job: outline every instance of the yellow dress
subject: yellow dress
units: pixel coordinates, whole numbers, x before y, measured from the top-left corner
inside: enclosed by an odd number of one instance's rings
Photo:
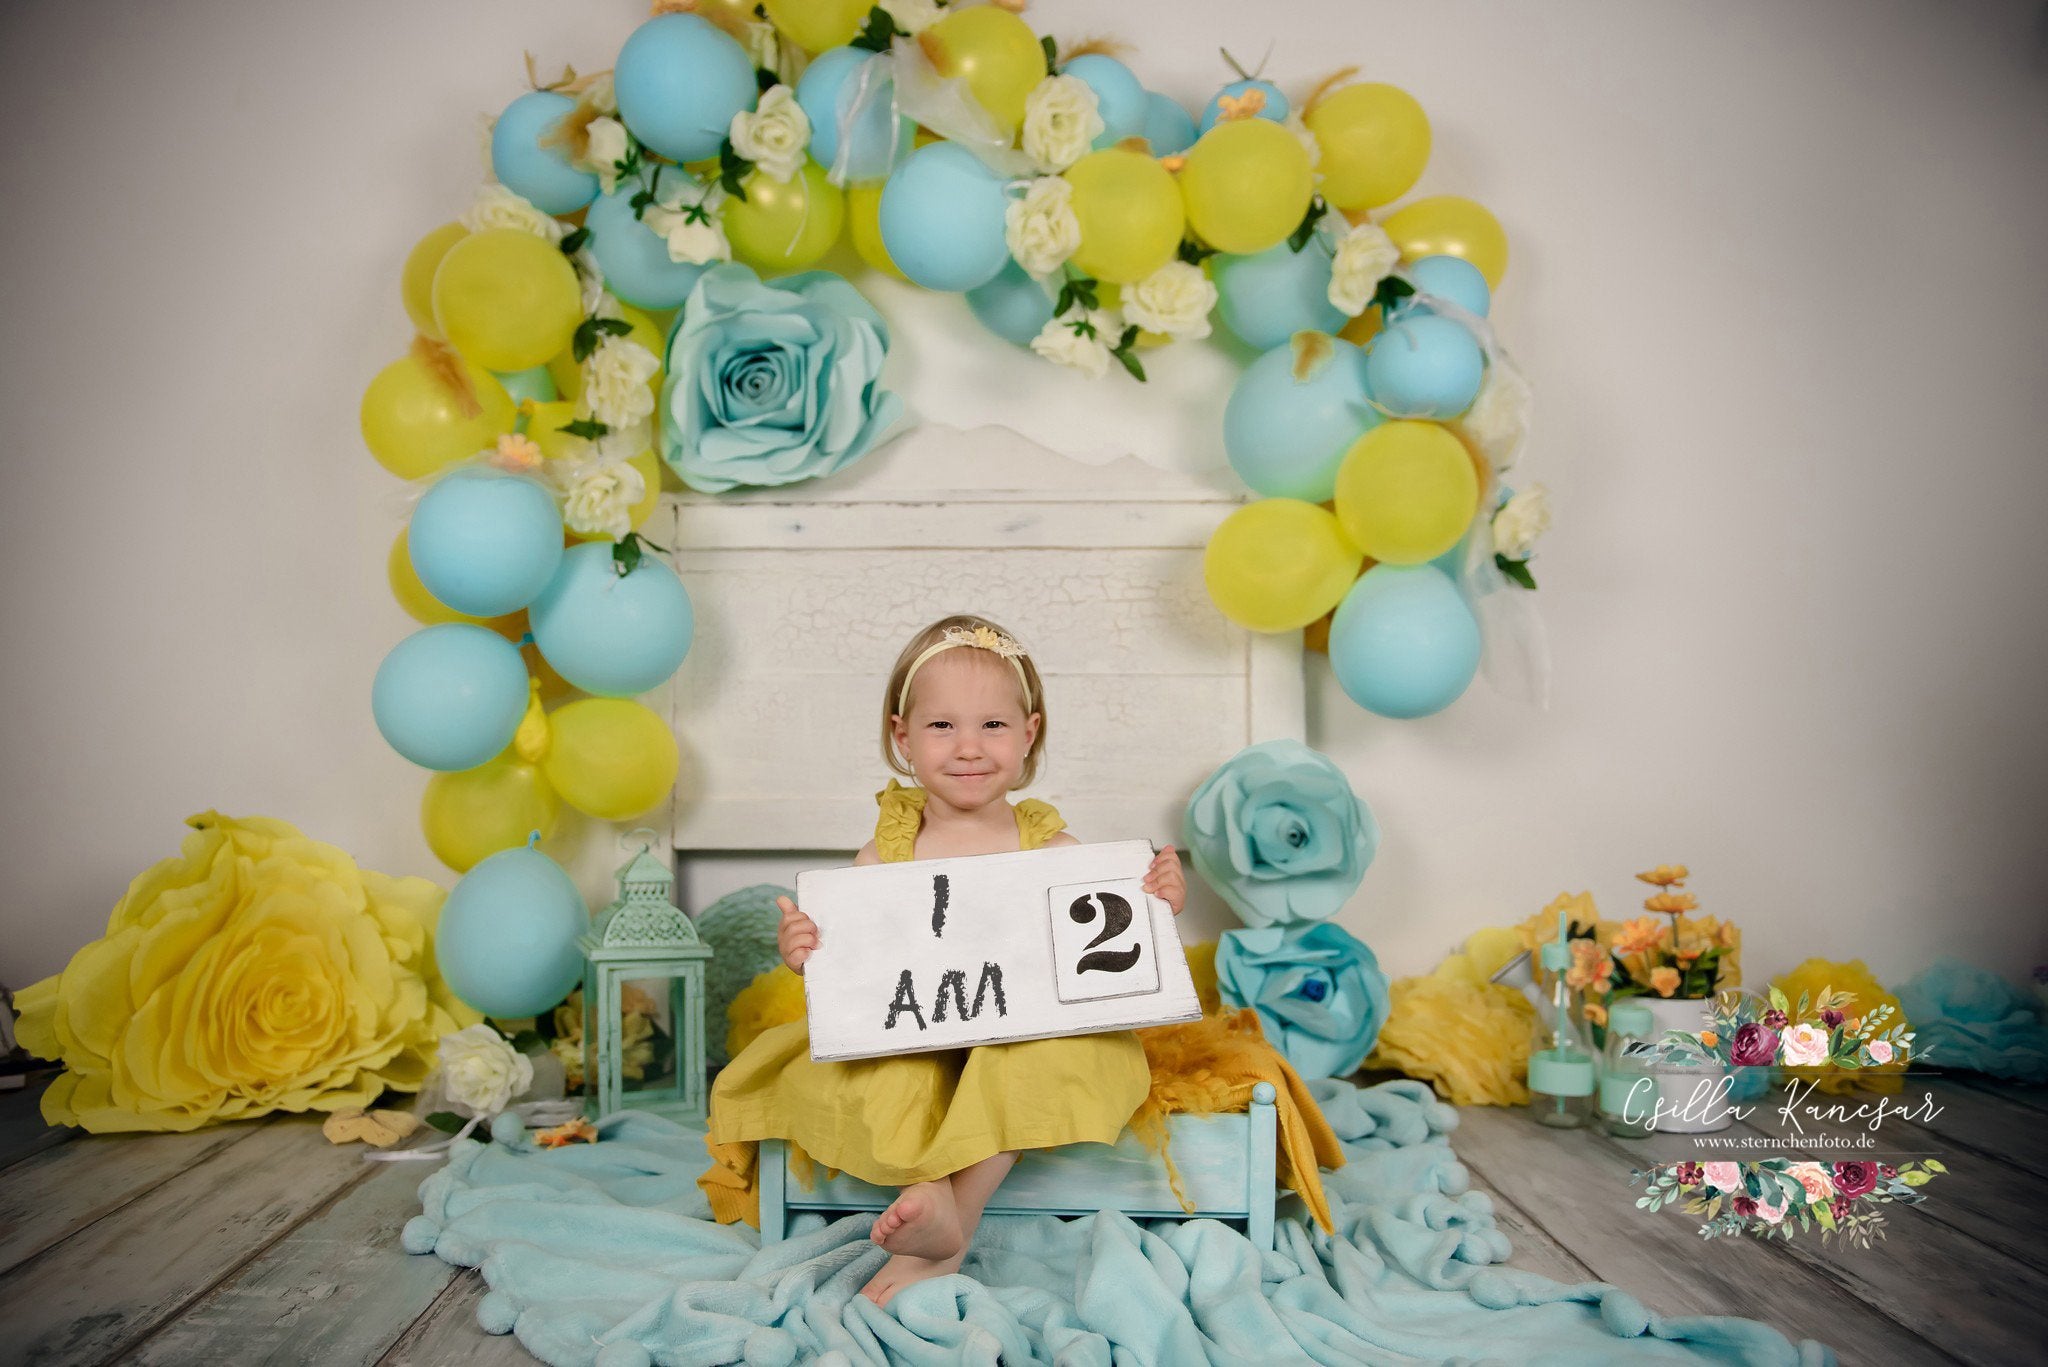
[[[785,1138],[818,1163],[877,1185],[899,1187],[948,1175],[1000,1152],[1086,1142],[1114,1143],[1149,1092],[1150,1074],[1139,1036],[1123,1031],[864,1060],[816,1063],[810,1059],[807,1021],[799,1020],[764,1031],[718,1075],[712,1091],[706,1144],[716,1162],[701,1182],[718,1220],[759,1222],[754,1166],[759,1139]],[[875,842],[883,862],[911,860],[926,793],[891,781],[881,794]],[[1066,825],[1053,806],[1028,798],[1014,807],[1021,849],[1037,849]]]

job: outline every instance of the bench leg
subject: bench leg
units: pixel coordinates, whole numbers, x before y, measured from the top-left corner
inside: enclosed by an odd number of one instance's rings
[[[762,1246],[783,1241],[787,1232],[787,1155],[784,1141],[777,1139],[760,1140],[757,1162],[757,1184],[760,1200],[760,1233]]]
[[[1248,1114],[1247,1236],[1258,1248],[1270,1250],[1274,1247],[1277,1170],[1277,1116],[1275,1104],[1277,1093],[1270,1083],[1262,1081],[1255,1086]]]

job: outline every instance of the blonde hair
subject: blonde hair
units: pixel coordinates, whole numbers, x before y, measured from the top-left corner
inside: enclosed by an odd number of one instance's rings
[[[895,745],[893,720],[898,714],[907,718],[915,699],[915,675],[911,674],[912,665],[950,630],[985,628],[1009,637],[1007,630],[981,615],[956,614],[938,620],[916,633],[901,651],[891,671],[885,687],[880,737],[882,754],[888,767],[901,776],[915,778],[914,773]],[[1041,724],[1025,756],[1021,773],[1011,792],[1025,788],[1034,783],[1047,737],[1043,684],[1029,654],[1013,657],[1022,675],[1025,697],[1020,699],[1028,721],[1034,698]],[[898,701],[905,698],[906,682],[909,687],[908,698],[898,712]],[[990,656],[1000,664],[1002,657]]]

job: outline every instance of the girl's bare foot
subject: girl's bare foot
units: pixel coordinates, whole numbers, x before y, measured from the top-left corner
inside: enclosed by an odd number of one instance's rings
[[[916,1282],[957,1272],[963,1263],[966,1250],[962,1249],[946,1258],[930,1259],[904,1254],[893,1256],[860,1292],[881,1307],[886,1307],[897,1292]]]
[[[954,1270],[965,1243],[950,1179],[942,1179],[906,1187],[877,1220],[871,1232],[872,1241],[892,1253],[923,1261],[955,1259]]]

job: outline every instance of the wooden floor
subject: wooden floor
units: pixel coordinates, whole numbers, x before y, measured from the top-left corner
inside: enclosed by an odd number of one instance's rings
[[[281,1118],[180,1135],[88,1137],[42,1127],[29,1091],[0,1094],[0,1363],[464,1364],[529,1362],[516,1340],[486,1336],[473,1320],[481,1276],[399,1250],[398,1230],[413,1213],[424,1164],[364,1164],[357,1148],[326,1145],[311,1119]],[[1883,1123],[1883,1156],[1938,1155],[1951,1171],[1928,1188],[1928,1203],[1893,1214],[1890,1239],[1865,1252],[1805,1237],[1788,1244],[1698,1237],[1693,1217],[1636,1210],[1628,1170],[1668,1155],[1582,1131],[1549,1132],[1517,1112],[1463,1107],[1453,1147],[1497,1205],[1499,1223],[1517,1249],[1512,1264],[1569,1282],[1612,1281],[1665,1315],[1737,1313],[1834,1345],[1844,1364],[1982,1363],[1999,1367],[2048,1362],[2048,1091],[1945,1078],[1927,1081],[1943,1111],[1926,1124]],[[1781,1132],[1781,1122],[1761,1103],[1749,1123],[1724,1132],[1724,1139]]]

